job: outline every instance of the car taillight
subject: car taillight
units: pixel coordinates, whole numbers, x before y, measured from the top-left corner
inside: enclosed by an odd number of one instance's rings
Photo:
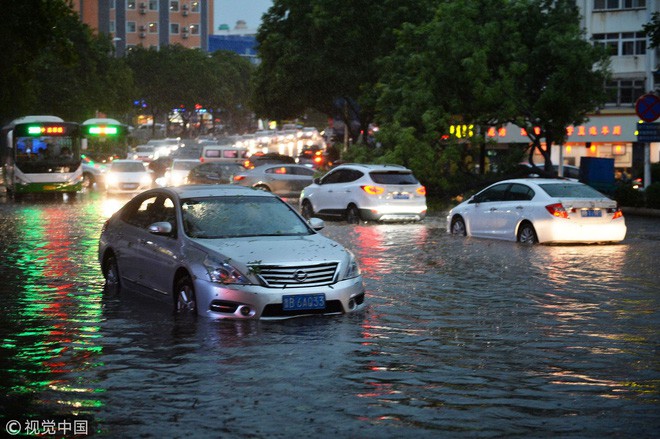
[[[377,186],[368,185],[364,185],[360,187],[368,194],[371,195],[378,195],[383,193],[384,192],[384,188]]]
[[[200,157],[200,163],[204,163],[205,159],[204,161],[204,157]]]
[[[611,208],[607,209],[608,213],[614,214],[613,215],[612,219],[616,219],[621,218],[623,217],[623,213],[620,208]]]
[[[557,204],[553,204],[545,206],[545,207],[550,214],[556,217],[561,218],[568,218],[568,212],[566,211],[561,203],[555,203]]]
[[[425,196],[426,194],[426,188],[424,186],[420,186],[416,191],[417,194],[421,196]]]
[[[233,177],[234,181],[240,181],[246,178],[246,176],[244,175],[236,175]]]

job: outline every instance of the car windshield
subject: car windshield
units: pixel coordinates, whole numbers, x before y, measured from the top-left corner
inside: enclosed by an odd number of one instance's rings
[[[141,162],[113,162],[111,169],[114,172],[144,172],[147,170]]]
[[[591,187],[583,184],[540,184],[539,186],[550,196],[556,198],[608,198]]]
[[[411,172],[407,171],[375,171],[370,173],[371,178],[375,183],[382,184],[418,184],[417,180]]]
[[[309,235],[314,233],[306,223],[294,212],[290,206],[278,198],[272,197],[227,196],[225,197],[214,197],[183,199],[181,203],[184,222],[184,230],[187,235],[194,238],[207,238],[212,239],[257,236],[298,236]]]

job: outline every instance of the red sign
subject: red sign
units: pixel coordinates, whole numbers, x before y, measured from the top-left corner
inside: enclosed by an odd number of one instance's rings
[[[648,93],[638,98],[635,105],[636,113],[643,121],[648,123],[653,122],[660,117],[660,97],[653,94]]]

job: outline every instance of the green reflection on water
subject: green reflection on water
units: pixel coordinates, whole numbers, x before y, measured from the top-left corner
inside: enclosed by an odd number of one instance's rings
[[[94,221],[86,221],[85,217],[97,218],[94,205],[86,205],[82,212],[73,213],[71,209],[79,206],[56,205],[27,206],[18,212],[15,229],[18,233],[14,251],[6,255],[14,271],[15,303],[3,330],[8,332],[1,345],[9,365],[4,369],[9,376],[2,385],[6,391],[7,401],[6,414],[22,411],[22,415],[80,413],[103,406],[103,402],[93,396],[106,391],[94,386],[95,377],[88,372],[104,365],[98,358],[102,353],[100,326],[102,320],[101,287],[96,291],[81,291],[78,286],[91,284],[78,280],[88,278],[89,261],[95,261],[98,242],[98,229]]]

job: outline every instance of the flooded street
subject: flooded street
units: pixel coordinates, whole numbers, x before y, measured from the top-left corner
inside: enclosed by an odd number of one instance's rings
[[[656,437],[660,427],[660,275],[660,218],[626,216],[628,234],[623,244],[599,246],[523,246],[513,243],[448,236],[443,214],[431,216],[419,224],[352,225],[327,221],[322,233],[351,249],[360,261],[367,291],[367,310],[357,315],[302,318],[278,322],[228,322],[174,315],[169,306],[123,291],[117,295],[103,294],[103,279],[97,259],[98,236],[105,219],[125,201],[90,192],[70,201],[26,200],[17,204],[0,197],[1,276],[0,371],[2,427],[16,420],[24,433],[27,421],[53,419],[85,420],[94,437],[242,437],[259,438],[324,437],[356,438],[519,437]]]

